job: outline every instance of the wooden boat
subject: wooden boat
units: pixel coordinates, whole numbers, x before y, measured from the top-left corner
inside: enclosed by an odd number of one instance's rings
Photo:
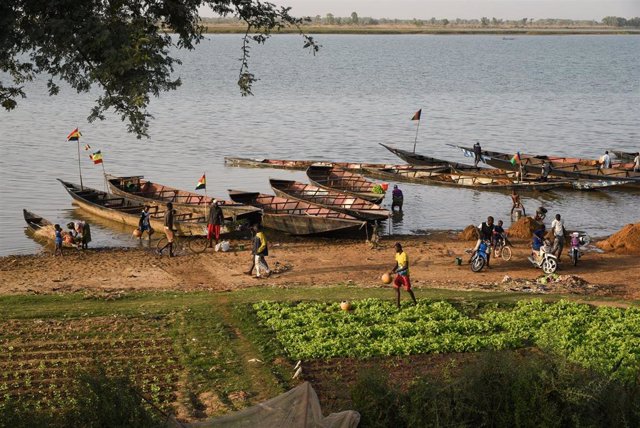
[[[417,183],[422,183],[423,179],[454,172],[449,166],[441,167],[434,166],[430,167],[416,166],[411,168],[393,168],[367,169],[362,173],[366,176],[389,181]]]
[[[426,171],[416,170],[405,170],[383,169],[376,172],[380,178],[386,179],[390,181],[402,181],[420,184],[435,185],[442,185],[471,188],[485,190],[508,190],[515,189],[519,191],[545,191],[564,186],[565,182],[540,182],[518,181],[514,179],[506,177],[495,177],[464,173],[434,173]]]
[[[615,185],[626,187],[640,187],[640,173],[621,169],[612,168],[604,169],[592,166],[577,164],[564,164],[551,161],[546,157],[527,155],[520,154],[520,162],[516,164],[511,163],[512,154],[483,150],[482,154],[482,158],[484,162],[496,168],[515,171],[521,169],[527,173],[540,175],[542,171],[542,167],[545,161],[549,161],[551,168],[550,176],[563,177],[571,179],[605,180],[624,181]],[[458,146],[462,150],[467,153],[472,153],[472,149]]]
[[[458,163],[431,157],[396,148],[380,143],[379,144],[409,164],[416,166],[448,166],[461,171],[467,171],[487,169],[487,168],[476,167],[472,165]],[[367,168],[370,169],[375,169],[373,168]],[[382,169],[380,168],[374,168],[377,169]]]
[[[113,194],[123,196],[129,199],[137,201],[143,204],[154,206],[159,204],[164,206],[168,202],[172,202],[175,209],[187,211],[192,211],[207,215],[212,198],[193,192],[182,190],[145,180],[143,176],[118,177],[118,176],[107,175],[107,180],[110,190]],[[235,203],[231,201],[216,198],[222,208],[223,214],[226,219],[240,219],[254,215],[259,211],[254,207]]]
[[[598,168],[601,164],[600,160],[557,156],[524,154],[520,153],[521,163],[526,163],[534,165],[542,165],[545,161],[549,161],[552,166],[560,167],[577,165],[589,168]],[[513,166],[511,163],[514,154],[503,153],[483,150],[482,157],[502,160],[507,161]],[[625,162],[612,162],[611,169],[625,170],[629,171],[633,171],[633,163]],[[457,146],[462,150],[466,157],[473,157],[473,149],[468,147]],[[509,169],[509,167],[504,168]]]
[[[397,167],[400,165],[372,163],[348,162],[338,162],[315,160],[292,160],[270,159],[255,159],[235,157],[224,157],[225,165],[230,166],[260,168],[271,168],[293,170],[306,170],[312,165],[321,165],[330,167],[335,166],[348,170],[354,170],[359,171],[368,168],[376,168]]]
[[[55,240],[55,233],[54,224],[45,218],[23,208],[23,216],[27,224],[29,235],[39,241],[53,243]],[[63,247],[72,247],[74,246],[70,243],[63,241]]]
[[[637,154],[634,152],[628,152],[616,150],[609,149],[609,152],[613,154],[617,159],[629,161],[633,161],[635,158]]]
[[[381,193],[375,191],[377,185],[373,182],[358,174],[337,167],[317,165],[312,165],[307,169],[306,173],[312,184],[322,188],[335,190],[356,196],[375,203],[380,203],[384,198],[384,192],[380,186]]]
[[[58,179],[77,204],[86,211],[113,221],[137,227],[139,223],[140,214],[144,205],[138,201],[121,196],[114,195],[98,190],[85,187],[81,188],[75,184]],[[197,213],[177,210],[174,219],[174,226],[178,235],[198,236],[207,234],[207,221],[206,217]],[[151,206],[150,211],[150,219],[151,227],[158,233],[164,231],[164,209],[160,206]],[[229,233],[228,229],[223,225],[221,233]]]
[[[303,201],[252,192],[229,190],[230,198],[239,203],[252,205],[263,210],[262,223],[264,227],[294,235],[313,235],[340,232],[355,231],[366,226],[366,222],[358,220],[352,216],[320,206]]]
[[[392,214],[387,210],[371,202],[352,195],[290,180],[270,179],[270,184],[276,195],[281,197],[305,201],[353,216],[358,219],[371,221],[378,220],[384,220]]]

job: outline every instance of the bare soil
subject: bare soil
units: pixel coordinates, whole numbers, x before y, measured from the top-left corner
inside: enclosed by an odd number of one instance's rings
[[[380,249],[372,249],[365,241],[325,239],[270,239],[269,265],[276,273],[267,279],[256,279],[243,273],[250,265],[251,255],[247,249],[223,253],[210,250],[200,255],[187,254],[172,258],[158,255],[149,248],[128,249],[68,250],[63,257],[54,257],[47,253],[25,256],[9,256],[0,258],[0,294],[81,292],[117,293],[122,291],[199,290],[226,291],[259,286],[295,287],[300,286],[327,286],[345,283],[367,287],[384,287],[379,277],[394,266],[394,241],[401,241],[410,258],[413,288],[440,288],[469,290],[551,292],[598,295],[627,299],[640,299],[640,259],[635,255],[624,255],[606,252],[600,254],[594,246],[587,250],[576,267],[572,266],[565,252],[562,257],[558,275],[572,275],[573,280],[547,284],[542,287],[533,284],[543,274],[526,259],[529,254],[529,240],[514,240],[513,259],[507,262],[500,259],[491,261],[492,267],[479,273],[471,272],[465,250],[473,246],[473,242],[460,240],[454,232],[434,232],[420,236],[407,236],[382,239]],[[244,241],[232,242],[232,248],[248,247]],[[458,256],[463,260],[460,266],[455,263]]]

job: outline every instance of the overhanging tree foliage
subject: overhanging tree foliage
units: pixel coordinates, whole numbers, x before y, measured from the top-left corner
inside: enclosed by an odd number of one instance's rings
[[[170,55],[170,47],[193,50],[203,37],[198,8],[208,6],[220,16],[233,16],[247,24],[242,47],[238,84],[242,95],[249,95],[256,78],[250,71],[248,62],[251,43],[263,44],[272,32],[286,26],[296,26],[300,31],[300,25],[310,19],[291,17],[289,8],[255,0],[1,0],[0,5],[0,71],[8,73],[10,81],[7,85],[0,80],[0,104],[7,110],[15,109],[18,98],[25,98],[24,83],[34,79],[37,74],[49,75],[48,90],[50,95],[58,94],[59,88],[55,79],[65,81],[79,92],[88,92],[95,84],[103,90],[87,120],[104,119],[104,113],[111,108],[127,122],[128,130],[139,137],[148,136],[150,114],[147,109],[151,95],[158,96],[161,92],[175,89],[182,83],[171,76],[175,66],[181,62]],[[301,32],[305,47],[316,53],[319,47],[313,38]]]

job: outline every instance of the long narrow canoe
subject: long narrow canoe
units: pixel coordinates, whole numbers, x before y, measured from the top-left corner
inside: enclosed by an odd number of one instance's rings
[[[637,153],[635,152],[628,152],[616,150],[609,149],[609,152],[613,154],[617,159],[629,161],[633,161],[637,155]]]
[[[564,177],[575,179],[602,180],[608,180],[623,181],[625,182],[616,184],[625,187],[640,187],[640,173],[635,172],[622,169],[612,168],[604,169],[592,166],[577,164],[564,164],[551,161],[546,157],[539,157],[520,154],[520,162],[516,164],[511,162],[513,155],[501,152],[487,151],[483,150],[482,154],[482,158],[484,162],[496,168],[511,170],[517,170],[521,168],[525,172],[540,175],[542,171],[542,167],[545,161],[549,161],[552,168],[550,174],[551,176]],[[473,149],[465,147],[460,147],[465,153],[471,153]]]
[[[293,235],[313,235],[354,231],[366,226],[366,223],[346,214],[303,201],[252,192],[229,190],[230,198],[237,202],[255,206],[263,211],[262,221],[263,227],[284,232]]]
[[[335,166],[348,170],[360,171],[366,168],[375,168],[398,167],[401,165],[373,163],[351,162],[337,162],[321,160],[293,160],[271,159],[255,159],[235,157],[224,157],[225,165],[230,166],[258,168],[271,168],[293,170],[305,170],[312,165],[321,165],[330,167]]]
[[[358,219],[371,221],[378,220],[384,220],[392,214],[387,210],[374,203],[352,195],[311,185],[290,180],[270,179],[270,184],[276,195],[281,197],[305,201],[353,216]]]
[[[88,212],[107,219],[136,227],[139,223],[140,214],[144,205],[137,201],[121,196],[114,195],[98,190],[85,187],[81,188],[75,184],[58,179],[77,204]],[[193,212],[187,212],[176,210],[174,225],[179,235],[199,236],[206,235],[207,223],[206,217]],[[164,212],[160,206],[151,206],[150,211],[150,221],[152,228],[159,232],[164,230]],[[227,227],[222,226],[222,233],[228,233]]]
[[[55,242],[55,233],[54,224],[45,218],[23,208],[23,216],[27,224],[29,235],[42,243],[51,243]],[[74,247],[70,242],[63,241],[63,247]]]
[[[336,167],[317,165],[312,165],[307,169],[306,173],[312,184],[322,188],[334,190],[353,195],[375,203],[380,203],[384,198],[384,192],[380,186],[360,175],[353,172]],[[377,187],[382,193],[376,192]]]
[[[136,176],[122,177],[107,175],[107,180],[111,193],[152,206],[159,205],[163,206],[172,201],[175,209],[198,212],[206,216],[211,202],[213,198],[193,192],[182,190],[145,180],[143,176]],[[235,203],[231,201],[216,198],[222,209],[224,217],[228,219],[239,219],[254,215],[259,211],[254,207]]]
[[[510,178],[485,176],[473,174],[461,173],[443,173],[431,172],[419,170],[406,170],[382,169],[375,172],[381,178],[391,181],[402,181],[420,184],[435,185],[441,185],[457,187],[470,188],[482,190],[502,190],[500,191],[515,189],[519,191],[545,191],[564,186],[565,182],[537,182],[517,181]]]
[[[416,166],[409,168],[391,168],[367,169],[362,173],[367,176],[383,180],[414,183],[422,183],[423,179],[449,173],[455,172],[452,168],[447,166],[443,167],[436,167]]]
[[[546,183],[556,183],[560,184],[564,187],[576,190],[585,190],[583,191],[597,190],[629,184],[629,180],[612,180],[576,179],[572,179],[565,177],[549,177]],[[484,176],[495,178],[501,178],[515,180],[520,180],[524,182],[539,182],[539,175],[535,175],[524,172],[524,177],[518,177],[519,172],[501,169],[486,169],[478,172],[462,171],[452,171],[469,175]]]
[[[479,168],[472,165],[458,163],[414,153],[404,150],[385,145],[386,144],[378,143],[382,146],[409,164],[416,166],[448,166],[461,171],[481,170],[487,168]],[[384,169],[389,167],[383,168],[367,168],[370,169]]]

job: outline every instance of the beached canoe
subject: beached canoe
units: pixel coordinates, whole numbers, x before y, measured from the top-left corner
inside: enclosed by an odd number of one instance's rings
[[[138,228],[140,214],[144,205],[138,201],[86,187],[81,188],[77,185],[63,180],[58,179],[80,208],[95,215],[117,222],[129,225]],[[207,220],[205,216],[191,211],[187,212],[177,210],[174,219],[174,226],[178,235],[193,236],[207,235]],[[150,211],[150,219],[151,227],[157,232],[164,232],[164,208],[160,206],[151,206]],[[222,234],[230,231],[222,225]]]
[[[463,171],[482,170],[488,168],[476,167],[471,165],[448,161],[419,154],[396,148],[380,143],[379,144],[409,164],[415,166],[448,166]],[[370,169],[385,169],[390,167],[385,167],[383,168],[367,168]]]
[[[235,157],[224,157],[225,165],[230,166],[257,168],[271,168],[293,170],[305,170],[312,165],[321,165],[330,167],[335,166],[348,170],[352,170],[359,171],[365,168],[374,168],[397,167],[400,165],[372,163],[350,162],[338,162],[319,160],[293,160],[271,159],[255,159]]]
[[[356,173],[337,167],[324,166],[320,165],[312,165],[307,169],[306,173],[312,184],[322,188],[336,190],[359,197],[377,204],[383,200],[385,195],[381,186]]]
[[[270,179],[270,184],[276,195],[281,197],[300,200],[308,202],[350,215],[356,218],[370,221],[387,219],[392,213],[376,204],[353,195],[348,194],[333,190],[322,188],[312,185],[290,180]]]
[[[501,191],[514,189],[520,191],[545,191],[564,186],[566,182],[547,182],[519,181],[508,177],[472,174],[464,173],[448,173],[424,171],[419,169],[411,170],[382,169],[375,172],[379,178],[391,181],[400,181],[430,185],[441,185],[466,188],[470,188],[482,190],[497,190]]]
[[[107,181],[111,192],[116,195],[123,196],[141,203],[154,206],[159,204],[165,206],[167,202],[172,202],[175,209],[198,212],[206,216],[208,212],[213,197],[171,187],[145,180],[143,176],[135,176],[123,177],[107,175]],[[259,211],[254,207],[235,203],[235,202],[216,198],[222,209],[224,217],[229,220],[236,220],[253,216]]]
[[[29,236],[43,243],[49,243],[53,244],[55,241],[55,233],[54,224],[45,218],[23,208],[23,216],[27,224]],[[67,241],[63,241],[63,247],[73,247],[73,245]],[[69,233],[65,231],[64,233]]]
[[[252,192],[229,190],[230,198],[239,203],[252,205],[263,210],[262,223],[264,227],[294,235],[312,235],[356,231],[366,226],[366,222],[343,213],[303,201]]]

